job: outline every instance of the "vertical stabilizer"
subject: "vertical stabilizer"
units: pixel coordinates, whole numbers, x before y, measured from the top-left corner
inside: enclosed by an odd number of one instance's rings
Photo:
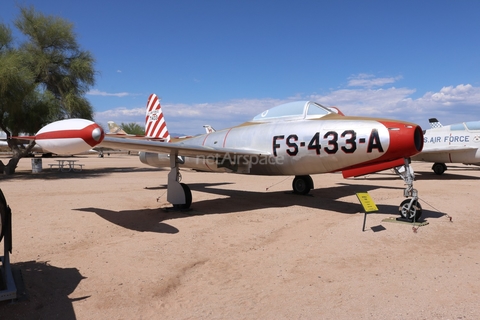
[[[210,133],[217,131],[212,127],[213,126],[207,125],[202,126],[205,128],[207,134]]]
[[[167,142],[170,141],[170,135],[168,131],[166,123],[161,109],[160,100],[155,94],[151,94],[148,100],[146,108],[145,131],[145,137],[150,138],[158,138],[165,139]]]
[[[431,128],[438,128],[442,127],[442,124],[435,118],[431,118],[430,117],[429,122],[431,126]]]
[[[127,135],[127,133],[118,125],[114,122],[112,121],[108,121],[109,133],[112,134],[116,134]]]

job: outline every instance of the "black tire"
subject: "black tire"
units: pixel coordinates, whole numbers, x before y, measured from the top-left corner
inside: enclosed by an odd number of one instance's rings
[[[433,167],[432,165],[432,169],[436,175],[441,175],[445,172],[447,168],[445,164],[443,163],[434,163]]]
[[[183,204],[179,205],[179,208],[183,210],[189,209],[191,205],[192,201],[192,194],[190,189],[187,184],[181,183],[179,184],[182,186],[185,196],[185,204]]]
[[[4,233],[6,220],[7,203],[2,190],[0,188],[0,242],[2,241]]]
[[[399,209],[399,212],[402,218],[413,222],[414,221],[419,221],[420,218],[422,214],[422,208],[418,200],[415,200],[412,205],[409,211],[408,212],[408,207],[410,203],[411,199],[407,199],[401,202]]]
[[[295,177],[292,183],[292,188],[294,193],[304,195],[308,194],[313,187],[313,182],[312,178],[308,175],[304,175],[306,176],[295,176]]]

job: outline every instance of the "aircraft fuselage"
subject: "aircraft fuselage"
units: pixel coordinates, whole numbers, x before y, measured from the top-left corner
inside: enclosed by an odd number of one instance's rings
[[[439,163],[455,163],[476,164],[480,164],[480,122],[468,122],[464,123],[434,128],[427,130],[424,135],[424,147],[421,153],[413,157],[414,160]]]
[[[194,145],[212,148],[226,148],[238,150],[257,150],[269,155],[250,156],[233,154],[228,154],[218,157],[214,155],[192,158],[186,157],[181,159],[180,166],[203,171],[228,172],[263,175],[302,175],[332,172],[358,165],[383,160],[401,158],[405,156],[403,147],[405,143],[411,144],[417,138],[417,151],[421,150],[421,131],[419,127],[405,122],[379,121],[353,117],[345,117],[335,116],[330,119],[309,119],[290,121],[258,122],[248,122],[239,126],[194,137],[171,143]],[[150,165],[158,167],[168,167],[170,163],[167,155],[147,152],[140,155],[141,161]],[[397,142],[396,146],[392,146],[392,140]]]

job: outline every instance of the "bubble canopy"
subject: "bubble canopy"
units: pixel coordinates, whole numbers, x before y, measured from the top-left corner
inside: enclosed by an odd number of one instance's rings
[[[259,114],[252,119],[252,121],[261,121],[284,120],[299,119],[318,118],[322,117],[333,112],[328,109],[317,103],[309,101],[296,101],[277,106],[267,110]]]

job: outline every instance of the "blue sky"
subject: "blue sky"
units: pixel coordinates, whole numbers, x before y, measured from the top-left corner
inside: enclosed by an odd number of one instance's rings
[[[393,1],[382,0],[348,1],[295,1],[227,0],[125,1],[3,0],[0,4],[0,21],[13,27],[13,19],[19,15],[18,5],[32,5],[43,14],[59,16],[72,22],[82,49],[90,51],[96,59],[95,67],[98,72],[96,83],[87,96],[96,111],[95,120],[105,126],[107,121],[143,123],[145,105],[150,92],[161,97],[169,132],[188,134],[202,133],[204,123],[220,129],[244,122],[266,109],[291,100],[312,100],[327,106],[338,106],[345,114],[409,120],[428,128],[428,118],[436,117],[444,124],[480,119],[480,18],[480,0]]]

